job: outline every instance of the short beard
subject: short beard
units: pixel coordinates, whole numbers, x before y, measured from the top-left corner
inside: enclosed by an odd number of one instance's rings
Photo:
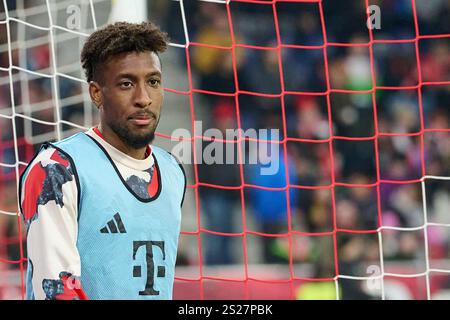
[[[144,135],[136,135],[131,132],[128,127],[119,125],[118,123],[110,124],[110,127],[122,141],[131,147],[135,149],[140,149],[145,147],[153,141],[155,137],[155,130],[152,131]]]

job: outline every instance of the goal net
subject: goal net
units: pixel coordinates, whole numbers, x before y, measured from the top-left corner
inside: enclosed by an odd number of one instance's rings
[[[450,297],[450,118],[448,107],[450,92],[450,31],[447,19],[450,12],[448,1],[402,0],[397,1],[341,0],[180,0],[128,2],[130,12],[148,12],[148,17],[169,33],[171,41],[168,51],[162,55],[165,83],[165,101],[155,143],[174,153],[182,146],[191,153],[183,162],[188,178],[174,288],[174,299],[437,299]],[[118,14],[121,1],[93,0],[1,0],[0,5],[0,299],[23,299],[27,261],[25,232],[18,210],[17,188],[20,174],[43,142],[59,140],[96,125],[99,119],[90,101],[88,89],[79,60],[79,54],[88,34],[108,23]],[[266,175],[259,173],[260,163],[245,162],[251,142],[275,148],[278,157],[271,158],[279,171]],[[215,143],[226,149],[236,151],[234,161],[228,163],[203,161],[208,148]],[[238,134],[230,138],[224,134],[227,128]],[[243,132],[258,132],[257,137],[248,137]],[[269,129],[269,135],[259,135],[262,129]]]

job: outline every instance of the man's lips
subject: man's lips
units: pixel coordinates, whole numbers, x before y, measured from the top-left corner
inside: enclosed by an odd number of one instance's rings
[[[151,118],[145,118],[147,119],[141,118],[131,118],[130,121],[135,124],[138,125],[142,126],[150,124],[151,120]]]
[[[139,114],[141,115],[136,115],[129,117],[129,120],[133,123],[137,125],[148,125],[154,117],[153,115],[145,114]]]

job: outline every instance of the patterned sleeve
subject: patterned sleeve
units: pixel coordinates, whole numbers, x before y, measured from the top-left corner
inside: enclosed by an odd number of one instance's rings
[[[56,300],[63,299],[86,299],[79,280],[81,271],[80,258],[76,245],[78,228],[77,221],[78,210],[77,206],[78,194],[77,185],[73,170],[69,161],[61,152],[52,148],[47,148],[39,153],[27,169],[23,175],[20,196],[21,209],[27,232],[27,249],[30,268],[27,277],[27,296],[36,299]]]

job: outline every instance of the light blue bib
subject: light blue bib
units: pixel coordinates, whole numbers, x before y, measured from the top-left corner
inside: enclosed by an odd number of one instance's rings
[[[89,299],[172,299],[173,284],[181,217],[181,205],[183,200],[185,187],[185,178],[183,170],[173,156],[163,149],[152,145],[152,150],[158,172],[159,190],[153,199],[141,199],[130,189],[101,145],[84,133],[80,133],[52,145],[68,156],[73,162],[76,172],[79,193],[78,214],[78,237],[77,246],[81,259],[81,284]]]

